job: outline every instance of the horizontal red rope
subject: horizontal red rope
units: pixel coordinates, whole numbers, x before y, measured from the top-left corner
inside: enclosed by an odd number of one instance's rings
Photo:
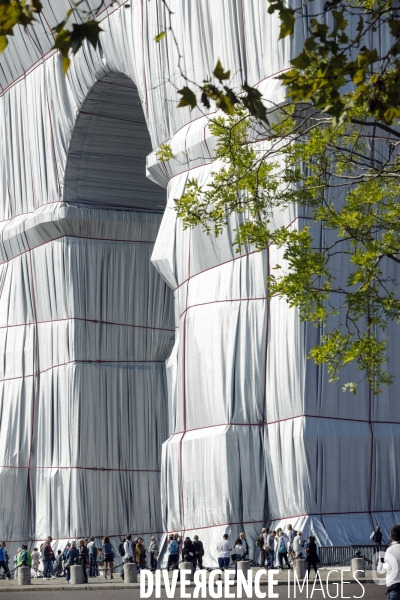
[[[158,360],[160,361],[152,360],[101,360],[79,359],[74,359],[63,363],[57,364],[35,373],[7,378],[0,380],[0,383],[13,380],[35,377],[50,370],[71,364],[78,363],[85,364],[85,363],[92,364],[112,364],[116,363],[125,364],[144,364],[153,363],[164,364],[166,361]]]
[[[22,255],[27,253],[32,250],[33,251],[47,244],[66,238],[78,239],[82,239],[101,242],[122,243],[134,243],[154,244],[154,241],[142,240],[117,239],[109,238],[101,238],[85,236],[81,236],[68,234],[65,234],[58,237],[49,239],[44,241],[37,245],[22,251],[19,253],[6,260],[1,262],[0,264],[4,264],[8,263]]]
[[[30,470],[37,469],[35,470],[46,469],[83,470],[88,470],[106,472],[110,471],[125,472],[145,472],[161,473],[160,469],[130,469],[116,468],[94,467],[68,466],[51,465],[47,466],[22,466],[4,465],[0,465],[0,470],[1,468],[8,469],[23,469]]]
[[[170,437],[176,435],[180,435],[184,433],[211,428],[226,426],[251,427],[262,427],[283,422],[300,418],[306,418],[325,419],[339,421],[343,421],[363,423],[388,424],[400,425],[400,422],[392,421],[384,421],[364,419],[357,419],[341,417],[335,417],[319,415],[309,414],[304,413],[304,414],[297,415],[272,421],[261,421],[257,423],[252,423],[228,422],[187,429],[173,433]]]
[[[66,318],[47,320],[9,325],[0,326],[0,330],[3,329],[7,329],[17,327],[29,326],[38,324],[39,325],[49,323],[54,323],[73,320],[104,325],[108,325],[113,326],[134,328],[163,331],[174,332],[175,328],[174,329],[155,327],[140,325],[119,323],[115,322],[111,322],[94,319],[90,319],[78,317],[66,317]],[[2,288],[0,288],[0,296],[1,298]],[[2,286],[4,288],[4,281]]]

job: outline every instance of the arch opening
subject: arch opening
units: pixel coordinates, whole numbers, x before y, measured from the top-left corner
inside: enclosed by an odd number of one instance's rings
[[[95,84],[89,93],[82,106],[74,128],[69,150],[64,183],[64,201],[116,208],[142,210],[162,213],[166,203],[166,191],[146,178],[146,156],[153,151],[136,84],[125,75],[120,73],[109,73]]]

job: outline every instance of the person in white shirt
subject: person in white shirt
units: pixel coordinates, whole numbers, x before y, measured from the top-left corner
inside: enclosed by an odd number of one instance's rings
[[[31,555],[32,557],[32,568],[34,571],[34,577],[36,578],[38,577],[37,570],[39,569],[40,557],[41,556],[39,550],[38,552],[38,548],[35,547]]]
[[[291,568],[289,563],[288,556],[288,540],[284,533],[280,530],[278,534],[278,537],[276,541],[276,550],[278,558],[279,564],[279,568],[283,568],[283,558],[285,561],[288,569]]]
[[[390,544],[385,553],[385,555],[378,564],[378,573],[382,574],[386,572],[386,582],[387,590],[386,594],[387,600],[400,600],[400,525],[396,525],[392,527],[390,535]]]
[[[131,562],[133,562],[132,538],[132,534],[128,534],[124,543],[124,549],[125,553],[124,556],[124,563]]]
[[[301,552],[302,554],[303,550],[305,542],[302,538],[302,532],[298,531],[296,536],[294,537],[293,542],[293,552],[296,558]]]
[[[224,534],[223,539],[217,543],[218,561],[218,565],[222,572],[225,568],[229,567],[231,553],[232,551],[232,547],[230,543],[228,534]],[[218,577],[221,579],[221,576]]]

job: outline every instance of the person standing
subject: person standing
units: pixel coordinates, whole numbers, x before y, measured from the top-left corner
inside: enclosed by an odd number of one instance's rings
[[[246,538],[244,533],[240,533],[239,536],[240,540],[241,538],[243,549],[242,556],[242,560],[244,560],[248,557],[249,553],[249,549]]]
[[[37,547],[36,546],[33,550],[32,555],[32,567],[34,571],[34,577],[37,578],[38,576],[37,572],[39,568],[40,558],[40,552],[39,552]]]
[[[272,568],[274,567],[275,557],[275,543],[276,531],[272,531],[267,534],[268,557],[267,566],[267,570],[268,568]]]
[[[172,533],[169,537],[169,542],[167,550],[168,551],[168,555],[167,570],[169,571],[173,565],[175,566],[178,562],[179,552],[179,548],[178,543],[175,539],[173,534]]]
[[[376,546],[375,552],[379,551],[383,541],[383,536],[381,531],[380,526],[376,526],[370,537],[370,538],[373,542],[373,545]]]
[[[7,564],[6,557],[6,542],[3,541],[0,545],[0,568],[2,568],[4,572],[8,579],[11,579],[9,568]]]
[[[107,579],[107,569],[109,566],[110,572],[110,578],[113,579],[113,571],[114,553],[113,549],[109,536],[105,536],[103,540],[102,548],[104,557],[104,578]]]
[[[193,543],[189,537],[186,537],[183,543],[182,554],[182,560],[185,562],[190,562],[192,565],[191,569],[193,574],[195,570],[196,566],[195,549]]]
[[[229,567],[231,553],[232,551],[232,547],[230,543],[228,534],[224,534],[222,539],[217,543],[218,563],[219,568],[223,571]],[[221,579],[221,574],[218,578]]]
[[[82,565],[84,573],[85,583],[88,583],[88,574],[89,558],[89,554],[88,549],[83,539],[82,538],[79,542],[79,564]]]
[[[289,563],[288,556],[288,541],[286,536],[284,535],[282,530],[279,530],[278,537],[276,544],[279,564],[279,568],[283,568],[283,560],[285,560],[288,569],[291,568]]]
[[[139,537],[136,546],[136,562],[138,566],[138,572],[142,569],[146,569],[146,552],[143,538]]]
[[[256,541],[256,545],[260,550],[260,567],[264,567],[266,559],[268,555],[269,548],[268,547],[267,541],[269,530],[269,528],[263,528],[261,532]]]
[[[156,536],[152,536],[151,539],[149,547],[150,561],[150,566],[152,570],[156,570],[157,568],[157,561],[159,552],[158,547]]]
[[[79,558],[79,551],[77,547],[76,546],[76,542],[72,541],[70,545],[70,548],[67,553],[66,559],[65,574],[67,583],[70,583],[70,567],[76,564],[76,562]]]
[[[293,543],[294,539],[297,534],[297,533],[293,528],[291,524],[288,524],[287,529],[288,549],[289,556],[293,559],[294,558]]]
[[[55,563],[56,567],[55,572],[56,576],[62,576],[63,568],[63,563],[62,565],[63,559],[63,557],[60,549],[59,551],[58,549],[57,554],[55,559]]]
[[[97,557],[98,551],[97,547],[95,543],[95,539],[92,535],[88,544],[89,560],[89,577],[93,578],[97,576]]]
[[[133,562],[134,562],[132,546],[132,536],[131,534],[127,534],[125,541],[123,544],[124,552],[124,563]]]
[[[294,557],[296,558],[303,550],[305,542],[302,538],[302,532],[298,531],[296,536],[294,537],[293,544],[293,549]]]
[[[378,564],[378,572],[381,574],[386,573],[386,583],[387,589],[386,594],[387,600],[400,600],[400,525],[395,525],[391,528],[390,537],[390,544],[386,551],[384,556]]]
[[[203,569],[203,565],[202,562],[204,554],[204,549],[203,544],[199,539],[198,535],[195,535],[194,538],[193,544],[195,552],[195,560],[196,558],[195,569],[197,564],[199,565],[199,569]]]
[[[306,552],[307,570],[309,576],[312,565],[316,574],[318,572],[317,565],[320,561],[317,552],[317,547],[315,541],[315,537],[309,535],[308,542],[306,548]]]
[[[239,536],[235,542],[234,548],[233,550],[233,554],[235,558],[235,575],[234,580],[238,579],[237,578],[237,562],[243,560],[244,554],[243,554],[245,550],[242,541],[242,540]]]
[[[55,578],[53,564],[53,562],[55,559],[54,553],[51,546],[51,538],[48,538],[45,542],[42,547],[42,551],[43,573],[43,577],[47,577],[48,575],[52,578]]]

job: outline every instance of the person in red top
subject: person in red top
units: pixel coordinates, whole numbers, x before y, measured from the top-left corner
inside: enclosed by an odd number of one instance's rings
[[[51,546],[51,538],[48,538],[44,543],[42,547],[43,574],[43,577],[51,576],[51,578],[55,578],[53,564],[53,562],[55,559],[54,553]]]

